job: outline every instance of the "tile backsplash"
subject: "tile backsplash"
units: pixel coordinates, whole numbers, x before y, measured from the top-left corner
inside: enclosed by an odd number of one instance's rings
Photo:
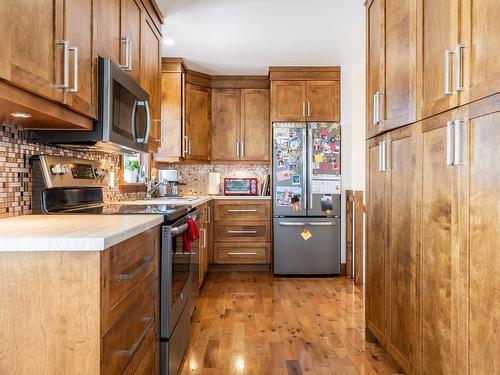
[[[32,175],[30,160],[33,155],[42,154],[60,155],[100,161],[103,169],[108,170],[114,169],[115,179],[115,187],[110,187],[106,184],[104,190],[104,198],[107,202],[112,201],[136,198],[142,198],[144,193],[121,194],[118,185],[118,178],[120,170],[120,155],[110,155],[79,152],[50,146],[28,143],[23,139],[22,128],[6,124],[0,124],[0,218],[31,213]]]
[[[177,169],[179,181],[187,185],[179,185],[179,191],[181,195],[208,195],[208,172],[219,172],[221,176],[221,190],[222,188],[222,182],[225,177],[258,177],[259,181],[269,174],[269,165],[253,164],[189,164],[174,163],[170,164],[161,164],[157,169]]]

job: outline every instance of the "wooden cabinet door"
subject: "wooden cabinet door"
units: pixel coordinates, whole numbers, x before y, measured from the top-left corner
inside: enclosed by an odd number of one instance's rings
[[[459,255],[456,234],[458,219],[457,168],[447,165],[447,122],[457,118],[458,111],[451,111],[422,121],[422,147],[423,169],[422,204],[422,237],[420,282],[421,288],[421,358],[422,374],[457,374],[458,316]]]
[[[454,57],[452,52],[458,42],[459,26],[459,0],[419,0],[419,6],[422,12],[419,49],[420,51],[418,65],[420,69],[420,102],[422,118],[426,118],[435,114],[441,113],[458,105],[457,93],[454,89],[453,68]],[[446,69],[445,52],[450,49],[448,69]],[[448,70],[449,84],[445,88],[445,70]]]
[[[185,113],[186,117],[185,126],[186,132],[187,152],[184,158],[204,161],[208,160],[209,151],[210,135],[210,89],[196,85],[187,83],[185,92],[186,104]]]
[[[272,101],[271,106],[272,116],[272,121],[306,121],[306,81],[273,81],[271,84],[271,89]]]
[[[120,13],[121,0],[99,0],[95,2],[97,6],[96,12],[97,14],[97,41],[98,55],[105,58],[109,58],[116,63],[120,63],[120,39],[121,35],[120,22],[121,11]]]
[[[241,89],[241,133],[240,137],[242,145],[241,150],[241,160],[252,161],[269,161],[270,135],[269,106],[269,89]]]
[[[384,42],[384,63],[385,79],[381,101],[381,117],[383,130],[388,130],[412,123],[416,121],[416,54],[417,50],[416,39],[416,27],[417,21],[416,0],[385,0],[384,23],[385,27]]]
[[[306,88],[307,86],[307,95],[306,112],[308,121],[340,121],[340,81],[307,81]]]
[[[365,309],[367,327],[380,343],[385,344],[386,340],[386,298],[387,228],[387,187],[387,173],[379,170],[381,151],[380,142],[384,141],[383,135],[367,141],[367,186],[368,190],[367,199],[366,234],[366,305]]]
[[[121,25],[120,36],[121,40],[120,47],[120,65],[128,65],[123,69],[126,71],[134,78],[140,80],[141,62],[140,55],[141,51],[141,7],[136,0],[121,0]],[[128,39],[128,43],[124,42]],[[145,47],[142,51],[146,49]]]
[[[161,97],[161,50],[160,48],[161,38],[153,23],[145,13],[142,18],[141,31],[141,45],[145,47],[141,49],[141,85],[149,94],[150,117],[151,119],[149,139],[149,143],[155,151],[161,142]]]
[[[498,47],[500,43],[500,24],[497,17],[500,13],[500,2],[495,0],[471,1],[473,0],[462,0],[461,5],[462,10],[461,27],[461,42],[464,47],[456,57],[461,59],[462,71],[456,73],[461,75],[461,79],[465,82],[464,86],[464,90],[461,94],[461,104],[472,102],[496,93],[500,92],[500,52]]]
[[[383,131],[381,127],[380,121],[377,121],[377,114],[380,118],[381,111],[380,106],[376,115],[375,110],[374,101],[381,99],[376,99],[376,95],[380,96],[383,91],[384,47],[384,5],[383,0],[370,0],[367,4],[366,18],[367,32],[367,52],[366,61],[367,65],[366,72],[367,76],[366,87],[366,137],[369,138]]]
[[[230,161],[239,160],[241,155],[240,130],[240,89],[212,89],[212,161]]]
[[[500,226],[500,174],[499,170],[500,156],[498,149],[500,142],[500,130],[498,126],[500,119],[500,94],[486,100],[470,104],[470,113],[460,116],[465,119],[469,118],[468,124],[464,122],[462,156],[469,159],[462,168],[469,170],[461,174],[461,185],[465,189],[468,185],[468,205],[463,205],[462,215],[469,220],[461,220],[462,226],[459,230],[462,248],[469,244],[469,251],[461,251],[460,258],[465,266],[468,262],[469,270],[465,267],[461,268],[462,285],[468,286],[461,305],[462,319],[460,326],[464,330],[468,328],[467,335],[460,341],[468,352],[461,356],[466,363],[468,357],[470,369],[461,373],[480,374],[500,374],[500,338],[498,330],[500,323],[500,295],[499,291],[500,279],[500,238],[497,233]],[[461,194],[461,202],[467,202],[467,194]],[[468,312],[468,324],[464,323]]]
[[[183,73],[179,72],[161,72],[161,114],[164,136],[160,147],[154,157],[155,161],[166,162],[179,161],[182,156],[182,140],[183,118],[183,84]]]
[[[2,0],[0,7],[0,12],[2,20],[0,27],[0,41],[2,57],[0,63],[0,78],[10,82],[15,85],[39,95],[62,103],[64,99],[63,91],[54,86],[62,82],[63,46],[54,44],[57,40],[56,29],[56,15],[61,7],[52,0],[41,0],[36,2],[29,0]]]
[[[418,277],[420,245],[421,215],[421,136],[420,123],[396,130],[387,135],[388,146],[388,174],[390,181],[386,189],[390,191],[388,221],[389,226],[388,237],[388,252],[386,261],[387,273],[387,304],[386,315],[388,319],[387,330],[387,349],[407,373],[415,373],[419,326],[418,315]]]
[[[63,39],[68,41],[71,47],[77,48],[77,50],[70,50],[69,68],[69,89],[65,90],[66,96],[65,101],[67,105],[76,111],[93,118],[97,118],[97,62],[95,54],[94,41],[94,25],[93,14],[96,1],[92,0],[72,1],[74,0],[65,0],[63,8],[64,10],[64,35]]]

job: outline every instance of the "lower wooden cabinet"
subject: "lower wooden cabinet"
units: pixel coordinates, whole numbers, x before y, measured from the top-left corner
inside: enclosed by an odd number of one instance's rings
[[[271,221],[270,206],[270,201],[266,200],[242,200],[215,200],[214,206],[213,251],[213,263],[218,264],[270,264]]]
[[[424,120],[420,123],[399,129],[368,141],[367,150],[367,198],[367,226],[366,323],[368,331],[373,334],[406,372],[412,374],[500,374],[500,336],[497,331],[500,321],[500,293],[498,293],[500,260],[498,252],[500,240],[496,232],[500,225],[500,153],[496,151],[500,140],[500,93],[493,96]]]

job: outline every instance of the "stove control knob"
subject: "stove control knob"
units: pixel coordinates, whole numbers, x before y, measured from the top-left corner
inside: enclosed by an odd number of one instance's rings
[[[100,168],[96,168],[94,171],[96,177],[101,178],[105,177],[105,172],[104,170]]]
[[[62,168],[60,164],[55,164],[50,167],[50,169],[51,173],[55,175],[61,174],[62,170]]]
[[[61,172],[59,172],[63,175],[69,173],[69,169],[67,165],[65,164],[64,163],[61,167]]]

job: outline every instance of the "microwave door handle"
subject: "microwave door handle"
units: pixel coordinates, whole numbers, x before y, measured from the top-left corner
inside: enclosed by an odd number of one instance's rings
[[[142,143],[148,143],[150,130],[151,124],[151,120],[149,104],[149,100],[145,100],[144,102],[146,114],[146,126],[144,138]]]
[[[136,100],[133,107],[131,117],[131,130],[133,139],[135,143],[139,143],[137,138],[136,121],[136,117],[137,111],[138,101]]]

